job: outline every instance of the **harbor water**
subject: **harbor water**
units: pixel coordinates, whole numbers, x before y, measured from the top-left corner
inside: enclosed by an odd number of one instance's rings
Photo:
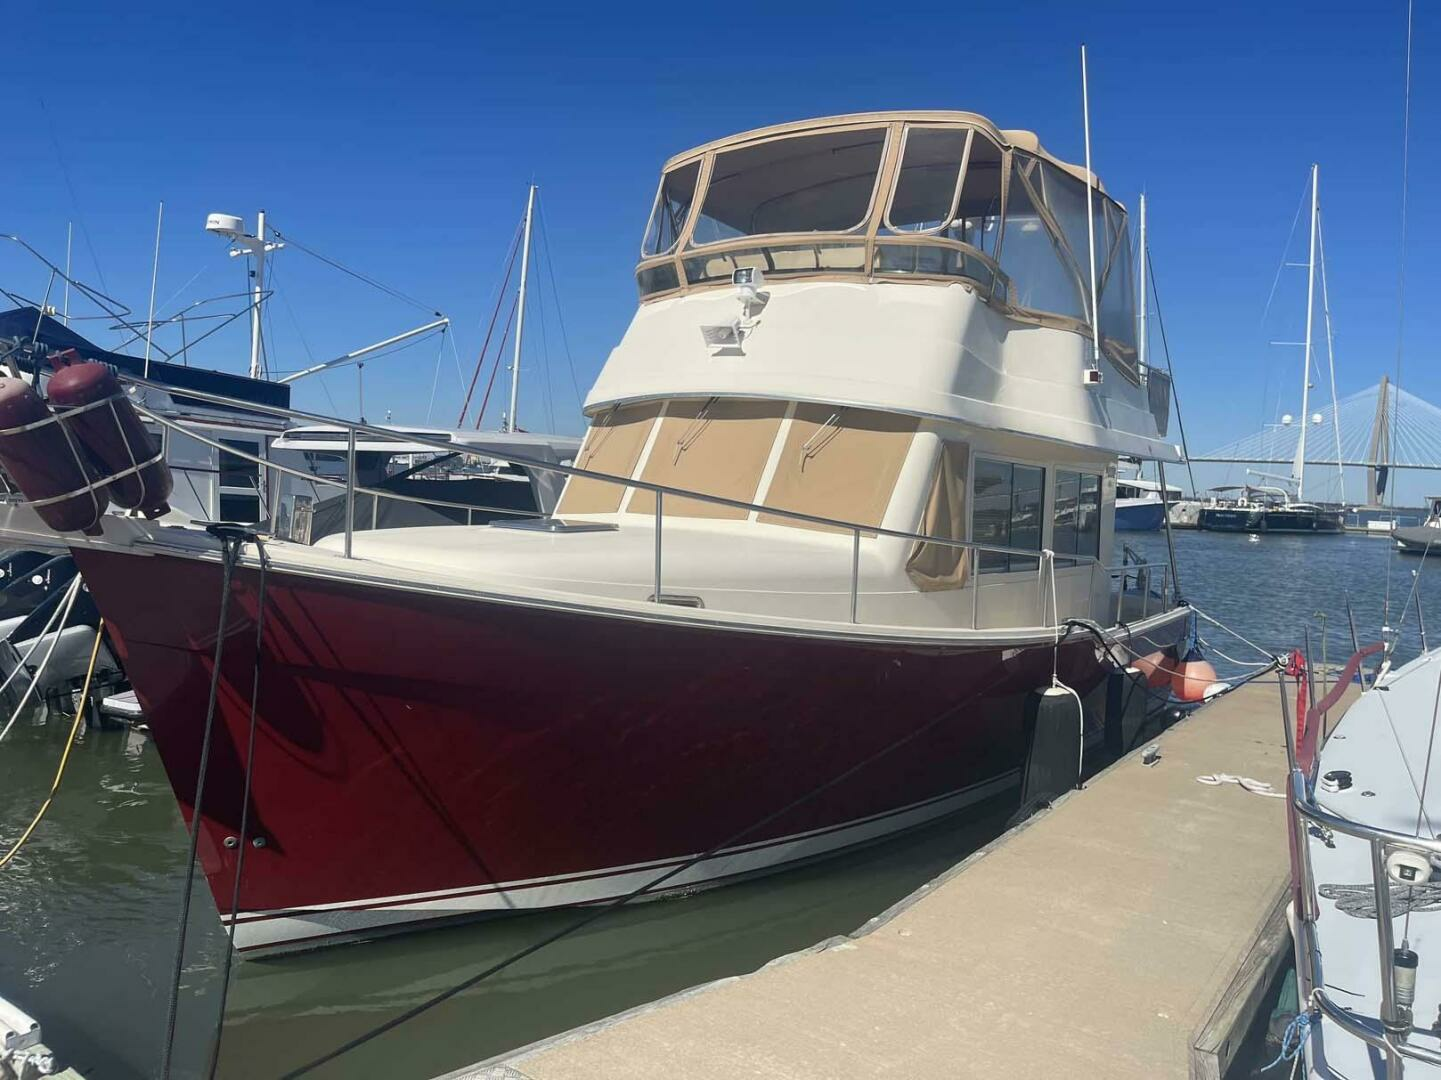
[[[751,971],[773,958],[858,927],[1001,832],[1013,807],[1006,796],[964,818],[817,864],[695,895],[638,904],[616,912],[309,1075],[320,1077],[428,1077],[709,980]],[[76,745],[57,801],[20,856],[0,873],[0,992],[41,1019],[48,1042],[91,1079],[151,1077],[160,1057],[187,839],[153,745],[140,731],[92,730]],[[575,912],[555,912],[478,922],[277,959],[237,963],[232,977],[219,1073],[232,1078],[281,1075],[575,920]],[[1407,603],[1421,559],[1392,554],[1387,541],[1361,535],[1299,537],[1184,532],[1176,535],[1182,592],[1201,609],[1273,652],[1298,645],[1309,625],[1315,659],[1339,663],[1351,652],[1345,597],[1350,593],[1359,637],[1373,641],[1384,619],[1402,624],[1404,654],[1417,648],[1417,613]],[[201,1074],[214,1030],[224,940],[207,890],[196,880],[174,1075]],[[0,839],[8,845],[30,818],[49,786],[69,726],[37,714],[23,719],[0,747]],[[1225,676],[1243,673],[1214,650],[1249,663],[1260,659],[1248,646],[1203,623],[1210,658]],[[1427,623],[1441,635],[1440,564],[1422,572],[1418,591]],[[1148,561],[1163,561],[1166,541],[1160,533],[1119,536]]]

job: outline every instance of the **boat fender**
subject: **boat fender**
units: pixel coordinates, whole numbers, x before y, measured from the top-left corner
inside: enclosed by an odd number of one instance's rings
[[[1144,656],[1138,657],[1133,661],[1134,666],[1145,679],[1148,688],[1157,689],[1171,684],[1175,673],[1175,653],[1169,650],[1157,650]]]
[[[1178,700],[1188,703],[1196,703],[1204,700],[1209,689],[1219,681],[1215,668],[1203,659],[1198,648],[1194,644],[1185,657],[1177,666],[1171,682],[1171,691]]]
[[[170,511],[167,500],[173,488],[172,474],[157,445],[126,396],[112,368],[97,362],[67,362],[57,355],[51,362],[57,369],[47,386],[51,403],[96,462],[103,474],[114,477],[105,485],[110,499],[123,509],[138,509],[151,519]],[[70,411],[108,399],[109,405],[67,415]]]
[[[1067,687],[1057,685],[1027,694],[1024,706],[1024,720],[1027,751],[1023,771],[1021,806],[1011,822],[1019,822],[1079,785],[1081,777],[1083,707],[1077,695]]]
[[[67,431],[28,383],[18,378],[0,377],[0,462],[47,526],[58,532],[82,532],[96,536],[109,500],[104,485],[96,486],[94,471],[78,441]]]

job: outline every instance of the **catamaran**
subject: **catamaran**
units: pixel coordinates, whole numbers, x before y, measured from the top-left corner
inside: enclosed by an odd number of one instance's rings
[[[1030,131],[1004,131],[972,112],[859,113],[762,128],[686,150],[666,163],[638,254],[639,307],[584,402],[590,426],[574,466],[511,455],[512,463],[565,478],[555,511],[531,522],[357,529],[351,470],[345,528],[314,543],[109,514],[59,533],[41,518],[65,492],[38,486],[0,504],[0,538],[73,551],[138,693],[224,922],[242,952],[308,946],[450,917],[590,903],[646,890],[694,889],[841,850],[955,813],[1017,786],[1026,754],[1026,701],[1047,688],[1088,696],[1125,656],[1178,648],[1191,621],[1170,565],[1111,567],[1118,459],[1180,461],[1167,437],[1171,381],[1139,358],[1127,214],[1087,169],[1050,155]],[[350,452],[377,428],[277,409],[293,421],[333,425]],[[10,463],[35,431],[6,423],[0,458]],[[144,419],[184,430],[141,406]]]

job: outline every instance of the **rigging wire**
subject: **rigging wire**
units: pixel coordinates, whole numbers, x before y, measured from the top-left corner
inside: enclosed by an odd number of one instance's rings
[[[1199,498],[1200,494],[1196,484],[1182,414],[1180,400],[1166,333],[1163,314],[1153,264],[1148,251],[1145,256],[1152,297],[1156,312],[1156,323],[1159,331],[1168,374],[1171,380],[1171,390],[1176,409],[1177,422],[1193,496]],[[1162,491],[1162,502],[1165,503],[1165,492]]]
[[[1283,273],[1287,265],[1287,259],[1291,249],[1302,212],[1306,204],[1309,190],[1309,172],[1308,180],[1303,186],[1291,227],[1287,237],[1259,323],[1263,336],[1267,319]],[[1263,426],[1266,422],[1266,401],[1269,391],[1272,375],[1272,364],[1265,364],[1265,379],[1261,396],[1259,421]],[[1276,410],[1280,410],[1279,389]]]
[[[1404,354],[1405,288],[1406,251],[1409,185],[1409,140],[1411,104],[1412,57],[1414,0],[1408,0],[1406,36],[1406,57],[1403,96],[1403,120],[1402,167],[1397,282],[1398,296],[1396,363],[1395,380],[1398,396],[1390,419],[1394,422],[1399,419],[1399,396]],[[1385,602],[1383,608],[1383,628],[1389,621],[1392,568],[1396,556],[1393,544],[1386,560]],[[1395,508],[1394,483],[1387,492],[1388,504]]]
[[[1329,378],[1332,396],[1332,423],[1335,440],[1339,490],[1338,501],[1345,507],[1345,475],[1340,431],[1339,408],[1335,377],[1334,338],[1330,308],[1324,244],[1323,218],[1318,210],[1317,235],[1323,305],[1323,313],[1328,355]]]
[[[509,335],[518,306],[519,298],[518,293],[513,301],[499,344],[497,348],[496,361],[492,368],[491,375],[479,408],[475,425],[475,430],[480,430],[490,397],[500,370],[504,347]]]
[[[431,305],[426,304],[359,271],[353,269],[307,246],[272,226],[268,226],[269,230],[277,239],[313,257],[337,270],[382,292],[426,312],[438,315],[442,314]]]
[[[546,326],[544,294],[543,290],[536,290],[536,308],[539,322],[541,353],[541,365],[543,373],[542,386],[542,395],[549,423],[549,431],[555,432],[556,428],[553,401],[552,374],[549,359],[547,330]],[[518,423],[511,425],[518,428]]]
[[[543,206],[538,196],[537,200],[542,249],[552,289],[557,319],[568,369],[578,408],[583,409],[584,401],[569,345],[560,302],[553,261],[549,246]]]
[[[38,685],[51,658],[58,649],[61,634],[69,617],[83,580],[77,572],[64,594],[64,604],[57,603],[40,634],[34,640],[24,656],[0,686],[1,693],[22,669],[30,676],[30,682],[6,725],[0,732],[0,741],[6,737],[22,713],[31,696]],[[28,667],[29,658],[51,632],[52,624],[56,627],[45,655],[35,670],[31,672]]]
[[[53,120],[51,118],[43,98],[37,98],[40,110],[45,119],[48,133],[82,236],[103,290],[108,293],[109,287],[105,279],[89,233],[67,162],[62,151]]]
[[[511,245],[504,275],[499,287],[494,290],[494,305],[489,323],[463,403],[457,423],[457,427],[463,427],[473,393],[484,363],[494,329],[520,246],[520,240],[523,224],[518,226]],[[500,353],[503,349],[504,336],[497,350],[497,365],[500,360]]]
[[[429,399],[426,417],[426,424],[431,423],[438,386],[439,378],[447,339],[450,335],[446,335],[444,327],[441,334],[441,346],[437,353],[433,373],[432,389]]]
[[[287,293],[275,287],[272,294],[279,297],[307,356],[309,367],[315,367],[317,363],[314,352],[309,345],[300,322],[289,301]],[[326,380],[327,372],[316,372],[316,379],[327,399],[334,414],[340,413]],[[271,280],[273,285],[276,277],[275,265],[271,267]]]

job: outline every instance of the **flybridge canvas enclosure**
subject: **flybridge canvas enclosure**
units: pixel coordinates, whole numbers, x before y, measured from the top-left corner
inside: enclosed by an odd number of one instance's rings
[[[112,365],[124,374],[143,377],[147,365],[142,358],[109,351],[96,345],[50,316],[43,316],[35,307],[22,307],[0,313],[0,341],[11,339],[34,340],[49,351],[75,349],[83,358]],[[152,359],[149,364],[149,378],[176,391],[190,389],[273,407],[288,408],[290,404],[290,386],[233,374]],[[179,404],[203,404],[186,398],[182,393],[172,393],[172,398]],[[224,407],[204,403],[205,410],[216,410]]]

